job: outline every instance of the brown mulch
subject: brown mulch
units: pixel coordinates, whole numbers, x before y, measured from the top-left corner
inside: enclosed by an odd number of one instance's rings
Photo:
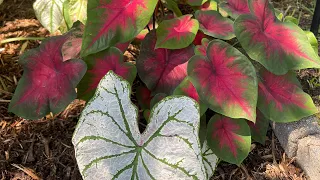
[[[49,116],[37,121],[27,121],[15,116],[7,111],[8,105],[18,82],[22,74],[22,69],[17,63],[20,54],[27,49],[35,48],[39,45],[40,41],[17,41],[0,46],[0,157],[0,179],[20,179],[24,180],[33,179],[72,179],[77,180],[81,179],[74,156],[74,150],[71,141],[72,135],[79,116],[84,106],[84,102],[76,100],[61,113],[53,117]],[[288,159],[276,138],[272,138],[272,131],[269,131],[267,140],[265,145],[253,143],[249,156],[240,167],[223,162],[220,163],[212,179],[287,179],[302,180],[307,179],[302,170],[298,167],[293,159]],[[44,37],[49,36],[48,31],[43,28],[35,18],[32,7],[33,0],[5,0],[0,7],[0,41],[7,38],[16,37]],[[319,71],[312,69],[300,71],[299,76],[306,92],[310,93],[316,102],[319,90],[309,86],[312,78],[319,77]],[[137,54],[131,53],[126,56],[131,56],[129,59],[135,58]],[[302,22],[309,22],[309,18],[303,18]]]

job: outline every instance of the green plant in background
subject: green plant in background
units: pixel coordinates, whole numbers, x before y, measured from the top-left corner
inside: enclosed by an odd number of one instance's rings
[[[269,120],[282,123],[295,121],[318,112],[310,96],[302,91],[301,86],[295,76],[294,70],[316,67],[320,69],[320,62],[317,52],[317,42],[314,36],[298,27],[299,20],[276,12],[268,0],[229,0],[223,1],[189,0],[185,2],[173,0],[129,0],[51,1],[47,0],[35,2],[37,17],[50,32],[69,30],[64,35],[50,38],[43,42],[39,48],[27,52],[18,60],[25,70],[9,107],[10,111],[24,118],[33,119],[40,118],[51,112],[56,113],[63,110],[75,97],[89,101],[81,116],[73,138],[79,168],[84,179],[166,179],[184,177],[183,179],[209,179],[217,163],[217,158],[239,166],[249,153],[252,140],[264,143]],[[146,129],[141,135],[138,125],[138,109],[130,102],[131,87],[135,81],[142,81],[135,94],[143,116],[148,123]],[[123,54],[131,42],[140,45],[140,53],[135,64],[123,61]],[[194,13],[188,14],[179,8],[180,4],[191,7]],[[215,112],[215,116],[209,115],[208,109]]]

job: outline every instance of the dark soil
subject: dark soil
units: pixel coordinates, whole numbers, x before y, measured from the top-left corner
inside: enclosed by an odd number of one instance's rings
[[[7,108],[18,81],[22,74],[22,69],[17,63],[20,54],[24,51],[38,46],[41,41],[19,41],[0,45],[0,159],[0,179],[20,179],[24,180],[31,179],[72,179],[77,180],[81,179],[74,156],[73,146],[71,142],[71,138],[80,113],[84,106],[84,102],[76,100],[61,113],[53,117],[49,116],[36,121],[27,121],[18,117],[11,113],[8,113]],[[295,164],[294,159],[288,159],[276,138],[273,138],[271,129],[268,133],[268,137],[265,145],[253,143],[249,156],[240,167],[223,162],[219,164],[213,179],[293,179],[298,180],[307,179],[302,170]],[[0,7],[0,41],[7,38],[14,37],[44,37],[49,36],[48,31],[43,28],[35,18],[32,6],[33,0],[5,0]],[[303,89],[310,94],[315,102],[319,104],[320,89],[312,79],[320,77],[319,70],[313,69],[309,69],[298,72],[298,76],[303,85]],[[305,10],[302,10],[301,21],[301,25],[304,29],[308,29],[311,17]],[[278,0],[273,3],[278,8],[285,10],[288,4],[296,6],[296,1],[290,0],[282,1]],[[136,54],[131,52],[126,55],[129,62],[136,57]],[[309,6],[310,0],[303,0],[302,2]],[[296,10],[294,16],[300,13]],[[130,46],[133,52],[135,47]],[[293,12],[292,8],[288,12]]]

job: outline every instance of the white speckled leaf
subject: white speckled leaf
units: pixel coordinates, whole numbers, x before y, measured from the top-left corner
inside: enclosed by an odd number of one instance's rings
[[[84,179],[139,179],[143,180],[154,179],[168,180],[183,179],[208,179],[206,168],[202,154],[198,135],[199,125],[199,108],[197,103],[190,98],[183,96],[172,96],[164,99],[154,106],[151,112],[150,121],[144,133],[139,132],[137,119],[138,113],[138,109],[134,106],[130,100],[130,95],[131,89],[130,84],[110,71],[101,81],[94,96],[83,111],[76,129],[72,140],[75,147],[75,151],[76,157],[80,171]]]
[[[203,160],[205,167],[207,175],[207,177],[212,177],[214,173],[214,169],[215,170],[218,163],[218,158],[209,147],[207,144],[207,141],[204,141],[202,148],[202,152]]]
[[[71,17],[71,19],[74,23],[75,22],[78,20],[84,24],[86,24],[87,14],[87,6],[88,0],[69,0],[70,6],[69,12]]]
[[[64,20],[63,15],[63,2],[66,0],[36,0],[36,1],[33,5],[34,10],[37,18],[44,27],[50,31],[50,33],[56,32],[55,31],[59,28],[63,21]]]

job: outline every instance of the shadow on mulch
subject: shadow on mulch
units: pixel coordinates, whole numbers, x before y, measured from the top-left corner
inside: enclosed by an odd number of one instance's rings
[[[27,121],[17,117],[7,111],[7,108],[18,81],[22,74],[22,69],[17,63],[20,54],[27,49],[33,48],[39,45],[39,41],[26,41],[22,42],[14,42],[0,45],[0,140],[0,179],[47,179],[45,180],[64,179],[80,180],[82,179],[78,170],[71,141],[72,135],[80,113],[84,105],[83,101],[75,100],[65,111],[54,117],[48,117],[35,121]],[[273,139],[270,131],[265,145],[253,143],[249,156],[240,167],[223,162],[220,163],[212,179],[287,179],[302,180],[307,179],[303,172],[295,163],[293,159],[287,159],[277,139]],[[35,37],[45,37],[49,35],[48,31],[43,28],[35,18],[32,6],[33,0],[5,0],[0,7],[0,40],[12,37],[30,36]],[[305,76],[298,76],[305,78],[305,82],[316,75],[307,71]],[[312,94],[309,88],[304,89]],[[304,83],[304,87],[309,87]]]

